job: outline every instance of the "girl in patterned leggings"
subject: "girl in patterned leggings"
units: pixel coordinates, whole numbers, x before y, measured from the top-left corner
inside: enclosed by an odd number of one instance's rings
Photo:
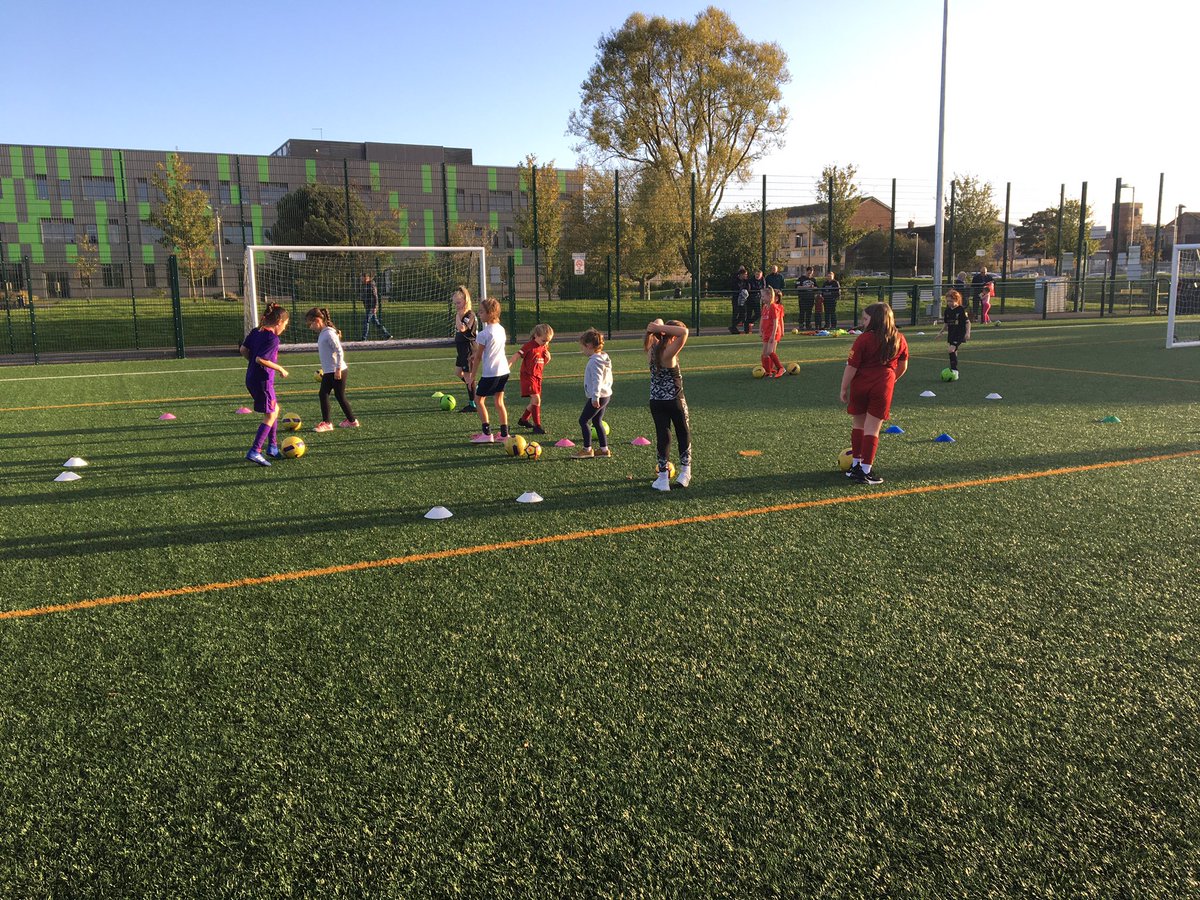
[[[673,424],[679,448],[679,469],[675,484],[681,487],[688,487],[691,477],[691,442],[688,409],[683,390],[682,377],[677,358],[688,338],[689,330],[681,321],[673,320],[665,323],[659,318],[647,325],[644,347],[647,353],[651,375],[650,384],[650,409],[655,425],[657,441],[657,476],[651,487],[660,491],[670,491],[670,466],[668,458],[671,439],[670,430]]]

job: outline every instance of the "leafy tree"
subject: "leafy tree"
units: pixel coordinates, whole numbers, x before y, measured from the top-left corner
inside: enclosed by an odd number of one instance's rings
[[[863,198],[854,180],[857,170],[853,163],[842,168],[832,164],[823,168],[820,182],[817,186],[816,199],[823,211],[829,209],[831,182],[833,203],[832,228],[828,213],[823,214],[815,223],[814,231],[829,244],[831,252],[831,264],[836,267],[841,265],[843,251],[856,243],[867,233],[865,229],[854,229],[851,224],[854,215]]]
[[[755,163],[774,147],[782,144],[788,113],[782,102],[781,86],[790,80],[784,51],[777,43],[749,41],[725,12],[710,6],[689,23],[636,13],[598,43],[598,58],[581,86],[581,107],[571,113],[568,131],[582,140],[578,148],[604,161],[620,160],[636,169],[653,168],[673,194],[676,209],[689,209],[692,173],[696,176],[697,229],[702,236],[715,216],[730,180],[745,182]],[[675,228],[676,251],[689,267],[690,216],[678,216]]]
[[[93,296],[93,280],[99,270],[99,248],[97,243],[92,241],[87,233],[81,233],[77,240],[77,254],[75,262],[75,268],[81,283],[86,290],[89,303]]]
[[[149,221],[164,232],[158,242],[177,256],[182,270],[188,279],[191,297],[196,298],[196,283],[210,276],[215,270],[215,250],[213,244],[213,220],[208,194],[190,184],[191,167],[175,152],[168,154],[167,164],[158,163],[150,181],[162,197],[160,204],[150,211]]]
[[[629,201],[623,203],[622,222],[622,268],[626,274],[638,281],[642,298],[648,300],[650,280],[658,275],[679,271],[682,267],[677,248],[678,225],[682,211],[677,208],[676,199],[668,177],[655,168],[645,168],[632,183]]]
[[[891,243],[890,233],[885,229],[868,232],[853,248],[854,267],[860,269],[885,273],[889,271]],[[895,236],[895,263],[894,272],[897,279],[912,276],[914,257],[923,270],[931,266],[933,258],[933,245],[917,236],[911,237],[904,232],[898,231]],[[918,243],[914,256],[914,243]]]
[[[304,185],[281,198],[276,207],[277,219],[267,236],[271,243],[282,245],[338,246],[349,244],[350,236],[346,226],[346,195],[343,188],[317,183]],[[389,225],[380,222],[375,213],[368,209],[356,195],[351,193],[349,199],[350,221],[354,244],[362,246],[398,246],[403,244],[403,236]]]
[[[615,188],[615,172],[584,165],[578,170],[581,177],[580,189],[563,197],[563,237],[561,243],[563,258],[568,259],[570,253],[581,252],[587,254],[588,262],[586,279],[591,292],[599,294],[606,290],[603,280],[604,269],[599,265],[599,261],[614,253],[616,240],[614,206]],[[629,195],[629,190],[623,179],[622,184],[623,193]]]
[[[721,287],[743,264],[752,275],[761,263],[762,237],[762,209],[749,203],[719,216],[712,224],[706,240],[703,267],[715,281],[716,286]],[[784,229],[786,210],[779,209],[767,211],[768,250],[779,244],[779,237]],[[769,254],[768,265],[772,262]]]
[[[1015,229],[1018,251],[1025,255],[1037,255],[1041,257],[1055,257],[1059,254],[1058,206],[1053,206],[1033,213],[1022,219]],[[1080,203],[1076,200],[1068,200],[1063,204],[1062,252],[1074,253],[1077,249]],[[1085,240],[1088,254],[1093,253],[1098,249],[1100,243],[1087,237],[1093,224],[1091,206],[1088,207],[1085,224]]]
[[[976,250],[984,249],[983,263],[994,262],[994,248],[1003,239],[1003,224],[1000,218],[1001,213],[992,200],[992,184],[979,180],[976,176],[955,174],[956,192],[953,252],[958,260],[975,259]],[[948,220],[950,212],[948,199],[945,212]]]
[[[530,202],[513,213],[518,236],[523,245],[530,248],[538,246],[538,259],[542,270],[538,274],[548,295],[552,294],[558,280],[560,245],[563,232],[563,208],[559,194],[559,178],[553,162],[538,166],[535,154],[529,154],[523,162],[518,165],[519,175],[527,189]],[[534,226],[535,207],[533,201],[535,182],[536,186],[536,232]]]

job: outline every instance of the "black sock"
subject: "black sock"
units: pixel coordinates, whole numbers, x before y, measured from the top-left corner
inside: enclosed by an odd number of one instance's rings
[[[483,423],[482,427],[483,431],[482,433],[486,435],[491,433],[491,428],[490,423]]]
[[[957,370],[958,366],[958,356],[957,352],[951,352],[949,355],[951,369]]]
[[[507,438],[509,435],[508,424],[500,424],[500,436],[503,438]]]

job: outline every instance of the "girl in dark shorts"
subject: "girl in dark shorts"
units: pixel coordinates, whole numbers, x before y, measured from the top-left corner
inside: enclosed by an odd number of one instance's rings
[[[958,372],[958,352],[962,344],[970,340],[970,319],[969,314],[963,304],[962,294],[953,289],[947,292],[942,327],[937,334],[947,333],[950,367],[954,371]]]
[[[469,290],[465,285],[460,285],[455,290],[451,298],[455,309],[454,317],[456,360],[456,375],[463,382],[467,389],[468,401],[459,412],[476,412],[474,388],[470,379],[470,367],[478,326],[478,322],[472,308],[472,302]]]
[[[263,414],[263,420],[258,429],[246,459],[261,466],[271,465],[262,451],[269,438],[269,454],[278,457],[276,423],[278,408],[274,390],[274,378],[276,371],[284,378],[288,377],[288,371],[278,364],[279,337],[286,329],[290,316],[287,310],[275,303],[268,303],[259,325],[244,338],[239,348],[241,355],[249,361],[246,377],[246,386],[253,400],[255,411]]]

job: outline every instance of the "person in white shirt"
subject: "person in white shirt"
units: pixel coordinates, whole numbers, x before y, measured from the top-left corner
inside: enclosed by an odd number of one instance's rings
[[[492,443],[497,439],[492,431],[487,408],[487,397],[495,397],[496,415],[500,429],[500,441],[509,437],[507,409],[504,400],[504,389],[510,374],[510,368],[505,351],[506,333],[500,322],[500,303],[492,298],[487,298],[480,303],[480,317],[484,324],[476,336],[467,389],[474,391],[482,426],[482,432],[470,438],[472,443]]]
[[[604,339],[603,334],[595,328],[590,328],[579,337],[581,351],[588,359],[585,369],[585,403],[579,418],[583,447],[572,456],[577,459],[586,459],[596,457],[611,457],[603,415],[612,396],[613,384],[612,364],[609,355],[603,351]],[[597,439],[598,448],[594,450],[591,445],[593,428]]]
[[[329,395],[332,390],[346,418],[338,426],[344,428],[358,428],[360,423],[354,415],[346,395],[347,375],[348,368],[341,339],[341,332],[333,325],[328,308],[312,307],[305,315],[306,323],[311,330],[318,332],[318,350],[321,364],[319,398],[322,418],[313,430],[319,433],[332,431],[334,426],[331,421]]]

